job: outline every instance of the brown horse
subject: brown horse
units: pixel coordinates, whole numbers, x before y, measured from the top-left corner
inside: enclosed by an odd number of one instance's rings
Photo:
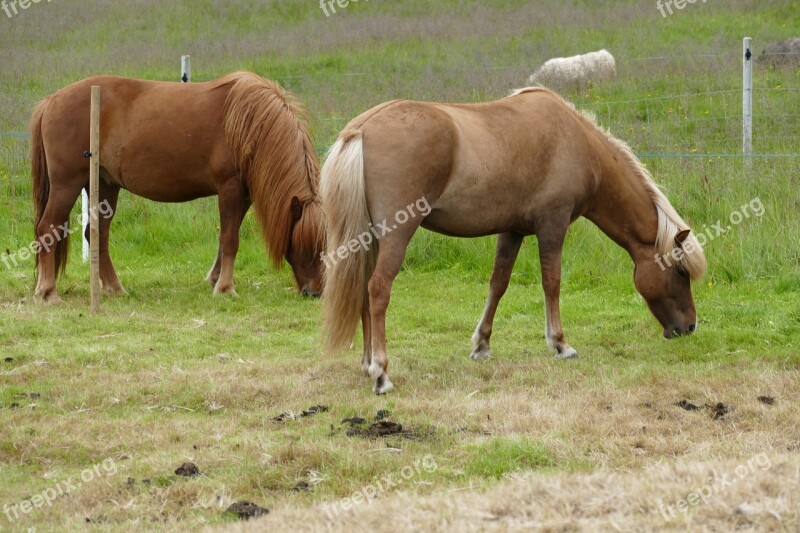
[[[331,149],[322,170],[321,193],[328,234],[325,281],[325,320],[328,351],[336,351],[348,345],[361,318],[364,335],[363,371],[375,380],[374,392],[381,394],[393,388],[387,374],[385,319],[392,283],[399,271],[409,242],[419,226],[448,235],[470,237],[499,234],[495,263],[485,310],[472,339],[474,360],[491,357],[489,344],[496,307],[507,287],[515,260],[524,236],[537,235],[546,308],[546,339],[558,359],[575,357],[578,353],[567,344],[562,330],[559,309],[562,246],[569,225],[580,215],[589,219],[629,253],[635,264],[634,284],[669,337],[694,332],[697,318],[689,282],[704,273],[707,264],[699,243],[630,149],[552,92],[542,88],[526,88],[496,102],[466,105],[396,101],[381,104],[351,121]],[[409,216],[415,206],[422,216]],[[418,206],[421,200],[427,207],[424,214]]]
[[[317,198],[319,167],[315,151],[305,126],[303,108],[275,83],[246,72],[237,72],[207,83],[189,84],[149,81],[106,76],[90,78],[75,83],[47,97],[36,106],[31,122],[33,191],[36,214],[35,233],[41,249],[37,255],[37,283],[34,295],[48,302],[58,301],[56,278],[66,264],[68,253],[68,217],[82,189],[88,188],[89,162],[83,155],[89,143],[90,86],[101,86],[101,163],[100,202],[110,214],[100,219],[100,275],[105,292],[124,292],[109,255],[109,231],[120,189],[158,202],[181,202],[218,194],[220,218],[219,252],[208,277],[215,294],[234,293],[233,268],[239,244],[239,228],[252,202],[272,263],[278,268],[285,257],[291,266],[299,289],[304,295],[318,295],[321,290],[321,265],[317,255],[323,243],[323,218]]]

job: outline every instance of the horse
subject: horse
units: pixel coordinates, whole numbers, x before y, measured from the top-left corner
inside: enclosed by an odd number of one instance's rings
[[[183,202],[217,194],[220,220],[219,246],[216,260],[207,276],[215,294],[235,294],[233,272],[241,224],[252,203],[271,263],[278,269],[285,257],[292,269],[299,293],[318,297],[322,287],[322,266],[316,254],[324,242],[323,217],[318,198],[319,162],[305,125],[305,113],[299,102],[276,83],[248,72],[235,72],[213,81],[193,84],[151,81],[108,76],[93,77],[78,81],[46,97],[35,106],[30,125],[36,248],[36,298],[49,303],[60,302],[55,281],[67,264],[69,236],[68,217],[82,189],[88,189],[89,161],[84,155],[89,143],[90,86],[101,87],[100,164],[99,202],[105,216],[99,219],[100,278],[105,294],[125,293],[109,256],[109,233],[120,189],[158,202]]]
[[[485,309],[472,338],[472,360],[491,358],[490,340],[496,308],[509,283],[512,268],[525,236],[537,235],[545,301],[547,343],[559,360],[577,357],[577,351],[568,344],[563,333],[559,307],[562,248],[569,225],[582,215],[629,253],[635,265],[634,285],[663,329],[666,339],[694,332],[698,319],[689,282],[701,278],[708,264],[698,241],[630,148],[556,94],[542,87],[527,87],[493,103],[453,104],[395,100],[381,104],[356,117],[340,132],[322,168],[320,191],[327,230],[327,250],[324,278],[324,340],[327,353],[336,353],[350,344],[361,319],[364,339],[362,371],[374,380],[374,393],[381,394],[393,389],[387,370],[385,320],[392,284],[399,271],[412,236],[419,226],[446,235],[466,238],[498,234],[497,247]],[[429,207],[425,216],[408,216],[409,210],[422,200]]]

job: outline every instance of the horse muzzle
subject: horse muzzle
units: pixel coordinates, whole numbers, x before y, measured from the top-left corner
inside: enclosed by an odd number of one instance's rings
[[[665,328],[663,334],[666,339],[671,339],[677,337],[683,336],[690,335],[696,331],[697,327],[697,323],[693,323],[685,327],[681,327]]]

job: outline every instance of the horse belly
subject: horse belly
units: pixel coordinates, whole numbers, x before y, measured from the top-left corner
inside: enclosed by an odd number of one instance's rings
[[[432,211],[425,219],[422,225],[427,229],[452,236],[463,237],[477,237],[502,233],[512,231],[528,234],[531,230],[524,214],[518,212],[519,206],[509,198],[504,199],[496,194],[492,195],[487,194],[474,197],[466,197],[461,190],[452,195],[443,195],[432,207]]]
[[[151,89],[135,97],[120,95],[115,108],[107,117],[103,137],[101,161],[112,181],[132,193],[154,201],[165,202],[182,202],[217,194],[218,183],[236,175],[224,141],[223,122],[216,95],[201,93],[183,98],[174,86],[159,90]]]
[[[185,138],[175,143],[176,136],[172,136],[173,142],[159,142],[157,138],[139,135],[138,137],[110,144],[118,148],[102,159],[105,168],[111,181],[132,193],[153,201],[166,202],[182,202],[217,194],[217,180],[220,173],[208,156],[216,151],[211,144],[200,139],[193,143],[191,139]]]

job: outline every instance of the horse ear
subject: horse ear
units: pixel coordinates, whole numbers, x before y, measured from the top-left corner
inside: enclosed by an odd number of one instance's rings
[[[675,243],[677,247],[682,248],[683,243],[688,237],[690,233],[690,229],[688,229],[680,231],[676,236],[675,239]]]
[[[294,196],[291,202],[291,206],[292,220],[295,222],[301,218],[303,209],[298,197]]]

